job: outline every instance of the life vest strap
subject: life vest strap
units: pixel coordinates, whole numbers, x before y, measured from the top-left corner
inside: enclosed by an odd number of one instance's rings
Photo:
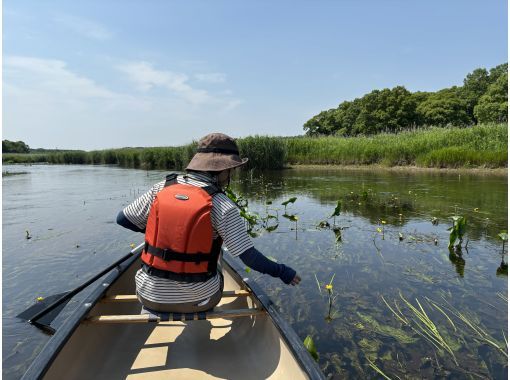
[[[167,174],[165,181],[164,187],[166,187],[173,184],[177,183],[177,175],[176,173],[172,173],[168,175]]]
[[[155,268],[143,263],[142,266],[142,270],[149,275],[165,279],[168,279],[181,282],[186,282],[190,283],[199,282],[204,282],[214,277],[217,272],[212,272],[192,274],[184,273],[176,273],[169,271],[159,269]]]
[[[147,242],[145,242],[145,252],[158,257],[166,261],[170,261],[193,262],[197,264],[204,262],[209,262],[213,255],[210,253],[184,253],[176,252],[170,249],[164,249],[152,246]]]

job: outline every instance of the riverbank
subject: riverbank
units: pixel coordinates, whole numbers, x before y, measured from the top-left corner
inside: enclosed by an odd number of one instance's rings
[[[410,173],[437,173],[476,175],[485,175],[508,176],[508,167],[498,168],[435,168],[412,166],[391,166],[391,167],[378,164],[366,165],[311,165],[303,164],[301,165],[291,165],[285,168],[288,169],[312,169],[320,171],[325,170],[359,171],[395,172]]]
[[[283,137],[253,136],[237,139],[241,156],[249,159],[246,169],[281,169],[290,165],[319,165],[366,166],[379,165],[383,167],[456,168],[478,168],[485,169],[506,168],[508,164],[508,124],[493,124],[461,128],[450,127],[446,128],[435,127],[406,131],[396,134],[380,134],[372,136],[348,137],[329,136],[325,137]],[[2,154],[3,164],[45,162],[55,164],[106,164],[117,165],[128,168],[175,170],[184,169],[196,150],[196,142],[187,145],[174,147],[134,148],[110,149],[95,151],[71,151],[54,153]]]

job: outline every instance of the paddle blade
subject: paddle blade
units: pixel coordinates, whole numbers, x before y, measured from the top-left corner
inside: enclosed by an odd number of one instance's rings
[[[51,323],[66,305],[70,299],[64,301],[59,305],[52,310],[45,314],[35,321],[32,321],[33,317],[38,314],[50,305],[67,295],[70,292],[65,292],[67,293],[63,293],[50,296],[42,300],[37,302],[21,313],[17,315],[17,317],[25,320],[33,322],[35,326],[42,327],[48,327]]]

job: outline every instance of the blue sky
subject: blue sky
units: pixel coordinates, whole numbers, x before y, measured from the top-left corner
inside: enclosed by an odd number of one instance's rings
[[[35,1],[3,0],[3,139],[22,140],[32,147],[82,149],[86,150],[128,146],[167,146],[188,143],[210,132],[222,132],[238,137],[256,134],[273,135],[300,135],[303,123],[317,113],[376,89],[403,85],[411,91],[430,91],[461,84],[466,74],[478,67],[489,68],[508,61],[507,1],[233,1]]]

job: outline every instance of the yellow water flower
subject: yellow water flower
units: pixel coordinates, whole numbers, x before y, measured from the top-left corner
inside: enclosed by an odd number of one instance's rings
[[[384,219],[383,221],[382,219],[381,224],[383,224],[383,225],[387,223]]]
[[[43,301],[44,299],[44,297],[37,297],[36,301],[37,300],[39,302]]]
[[[333,285],[332,284],[329,284],[325,285],[325,288],[328,290],[332,290],[333,289]]]
[[[377,230],[377,232],[382,233],[382,229],[378,227]]]
[[[133,244],[132,242],[130,245],[131,248],[134,248],[135,246],[134,242]]]
[[[479,208],[474,208],[474,211],[477,212],[479,211]]]

